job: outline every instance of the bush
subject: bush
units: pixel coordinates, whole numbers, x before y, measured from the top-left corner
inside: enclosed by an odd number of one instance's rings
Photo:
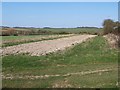
[[[70,34],[68,32],[62,31],[57,34]]]
[[[117,35],[118,35],[118,47],[120,47],[120,22],[116,21],[118,22],[114,22],[113,20],[109,19],[106,20],[105,19],[103,24],[104,30],[104,34],[108,34],[111,33]]]
[[[114,29],[115,23],[114,24],[113,20],[109,19],[105,20],[104,20],[103,24],[104,34],[112,33],[113,29]]]

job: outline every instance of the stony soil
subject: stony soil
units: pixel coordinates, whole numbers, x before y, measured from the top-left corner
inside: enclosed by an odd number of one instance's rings
[[[108,42],[110,46],[110,48],[118,48],[118,41],[120,37],[118,35],[112,34],[108,34],[104,36]]]
[[[73,36],[75,34],[67,34],[65,35],[55,35],[41,36],[37,37],[39,36],[35,36],[35,38],[26,38],[18,39],[8,40],[4,40],[0,41],[0,45],[1,44],[13,43],[22,42],[32,41],[36,41],[40,40],[38,41],[48,39],[52,38],[50,39],[54,38],[52,39],[56,38],[60,38],[64,37]]]
[[[63,38],[51,40],[47,40],[38,42],[29,43],[17,45],[13,46],[5,47],[1,49],[0,48],[0,52],[2,49],[2,53],[0,53],[4,56],[5,55],[13,54],[26,53],[31,55],[32,56],[38,56],[47,54],[51,52],[54,52],[59,50],[63,50],[67,47],[69,47],[78,43],[80,43],[88,39],[97,36],[95,35],[77,35],[75,36],[74,36]]]

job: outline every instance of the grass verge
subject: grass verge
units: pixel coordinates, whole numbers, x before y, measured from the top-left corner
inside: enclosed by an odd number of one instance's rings
[[[6,78],[3,78],[3,87],[22,88],[22,87],[33,88],[44,88],[48,87],[59,88],[73,87],[78,88],[78,87],[87,88],[92,88],[90,87],[99,88],[103,88],[101,87],[108,88],[106,87],[116,88],[117,86],[118,74],[117,70],[118,58],[118,51],[114,49],[110,49],[108,44],[105,39],[101,36],[97,36],[97,37],[77,45],[74,47],[70,49],[68,48],[67,50],[49,54],[45,56],[39,56],[17,55],[11,55],[3,57],[2,62],[3,60],[3,74]],[[68,73],[73,73],[90,72],[98,70],[104,70],[107,69],[111,69],[111,71],[104,72],[100,72],[83,75],[75,74],[74,75]],[[44,76],[41,78],[31,78],[36,76],[37,76],[39,76],[37,77]],[[27,76],[33,76],[29,78],[24,78]],[[66,76],[62,76],[65,74],[70,74]],[[53,76],[55,75],[60,75],[58,76]],[[48,76],[51,75],[51,77]],[[9,78],[6,77],[11,77]]]

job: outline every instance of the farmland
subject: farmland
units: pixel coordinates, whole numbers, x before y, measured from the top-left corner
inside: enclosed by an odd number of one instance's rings
[[[118,64],[118,49],[110,48],[110,45],[106,39],[106,38],[101,35],[102,32],[103,34],[103,29],[89,28],[73,28],[75,29],[69,28],[63,28],[55,29],[52,28],[48,29],[40,29],[43,31],[36,35],[37,30],[38,31],[40,30],[36,29],[32,29],[36,31],[32,32],[32,35],[22,35],[14,36],[14,34],[9,36],[2,36],[2,40],[3,54],[7,54],[2,56],[2,62],[3,64],[2,69],[3,87],[16,88],[99,88],[107,88],[105,87],[117,88],[118,86],[118,68],[117,70]],[[21,31],[30,31],[31,29],[23,29],[19,28],[21,29],[16,29],[14,30]],[[87,38],[87,37],[91,37],[92,38]],[[44,53],[44,55],[41,54]]]
[[[44,28],[3,28],[2,30],[2,34],[6,36],[3,36],[2,39],[2,44],[1,46],[3,47],[16,45],[25,43],[34,42],[40,41],[47,40],[55,39],[69,36],[72,36],[76,34],[87,34],[98,35],[102,34],[103,30],[99,28],[46,28],[48,29]]]
[[[1,81],[0,86],[4,89],[22,89],[26,88],[31,89],[39,89],[49,88],[53,89],[62,88],[66,88],[70,89],[74,88],[99,90],[119,90],[120,85],[119,70],[119,63],[118,58],[119,60],[120,46],[120,22],[117,15],[116,15],[119,10],[119,5],[120,3],[116,2],[75,2],[67,1],[63,2],[59,1],[60,2],[32,2],[28,1],[24,2],[19,1],[17,2],[2,2],[1,7],[2,7],[1,14],[0,36],[0,55],[1,57],[0,62],[1,66],[0,71]]]
[[[85,33],[91,33],[89,34],[99,33],[103,31],[102,28],[56,28],[58,29],[52,28],[54,29],[40,29],[43,30],[49,31],[60,32],[66,32],[79,34],[82,33],[80,34]]]
[[[75,34],[84,33],[92,33],[90,34],[98,33],[104,30],[101,29],[103,28],[96,28],[92,27],[94,28],[90,27],[92,28],[86,27],[82,28],[33,28],[29,29],[28,27],[28,29],[24,28],[15,28],[15,29],[20,31],[23,30],[29,31],[32,30],[36,30],[36,31],[40,30],[45,31],[49,31],[58,33],[62,32],[71,33],[77,33]]]
[[[82,28],[84,27],[76,28],[23,28],[19,27],[21,28],[3,28],[2,30],[3,34],[2,32],[3,36],[4,34],[9,36],[10,35],[20,35],[18,34],[23,35],[50,35],[53,34],[51,35],[56,34],[72,34],[70,33],[75,34],[100,34],[104,31],[103,30],[102,28],[90,27],[86,27]]]
[[[118,75],[117,77],[118,72],[117,68],[118,58],[118,50],[109,48],[109,45],[105,38],[101,36],[97,36],[84,42],[80,44],[74,46],[70,48],[66,48],[66,50],[56,52],[41,56],[31,56],[26,54],[10,55],[4,56],[2,60],[3,64],[3,87],[20,88],[49,88],[47,87],[54,88],[68,88],[72,87],[81,88],[104,88],[109,87],[114,88],[118,87]]]

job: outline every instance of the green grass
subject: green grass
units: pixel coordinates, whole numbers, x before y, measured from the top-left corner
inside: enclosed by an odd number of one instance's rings
[[[101,32],[102,30],[103,29],[91,28],[56,28],[58,29],[53,28],[51,29],[39,29],[42,30],[50,31],[59,32],[66,32],[75,33],[86,32],[90,33]]]
[[[61,32],[66,33],[64,32],[68,33],[81,34],[86,34],[84,33],[89,34],[101,34],[103,31],[103,29],[97,28],[53,28],[47,29],[43,28],[45,29],[41,28],[43,29],[36,29],[36,30],[49,31],[55,33],[63,33]]]
[[[3,79],[3,87],[22,87],[37,88],[41,87],[45,88],[48,87],[52,87],[56,85],[57,83],[58,87],[67,87],[64,85],[69,85],[72,87],[80,87],[84,88],[96,87],[100,88],[104,87],[105,88],[107,87],[116,88],[117,78],[117,71],[118,55],[118,51],[114,49],[110,49],[108,44],[104,38],[100,36],[98,36],[90,40],[87,41],[77,45],[75,47],[69,48],[67,50],[49,54],[45,56],[37,56],[19,55],[11,55],[3,57],[2,61],[3,63],[3,71],[4,75],[11,74],[14,76],[20,76],[24,77],[26,75],[30,76],[33,75],[51,75],[58,74],[63,75],[69,73],[74,73],[84,71],[82,72],[90,71],[108,69],[114,69],[111,71],[107,72],[97,73],[85,75],[74,75],[66,76],[52,77],[35,79],[31,80],[33,79],[22,78],[22,79],[15,78],[11,80],[7,79]],[[67,82],[64,81],[67,80]]]
[[[29,35],[27,36],[2,36],[2,40],[4,41],[9,40],[15,40],[28,39],[35,38],[44,37],[48,37],[50,35]]]
[[[69,31],[67,32],[71,31],[69,32],[75,32],[86,31],[90,32],[88,31],[98,31],[103,29],[95,28],[49,28],[51,29],[40,28],[40,31],[41,30],[45,30],[56,31]],[[30,29],[15,29],[18,30],[32,30]],[[33,30],[39,30],[38,28]]]
[[[89,33],[94,34],[95,33],[99,33],[103,31],[103,29],[97,28],[49,28],[51,29],[47,28],[49,29],[43,28],[36,28],[26,29],[18,28],[20,29],[16,28],[14,29],[18,30],[27,31],[33,30],[38,31],[38,30],[49,31],[59,33],[60,32],[64,32],[75,33],[79,34],[77,33]]]

